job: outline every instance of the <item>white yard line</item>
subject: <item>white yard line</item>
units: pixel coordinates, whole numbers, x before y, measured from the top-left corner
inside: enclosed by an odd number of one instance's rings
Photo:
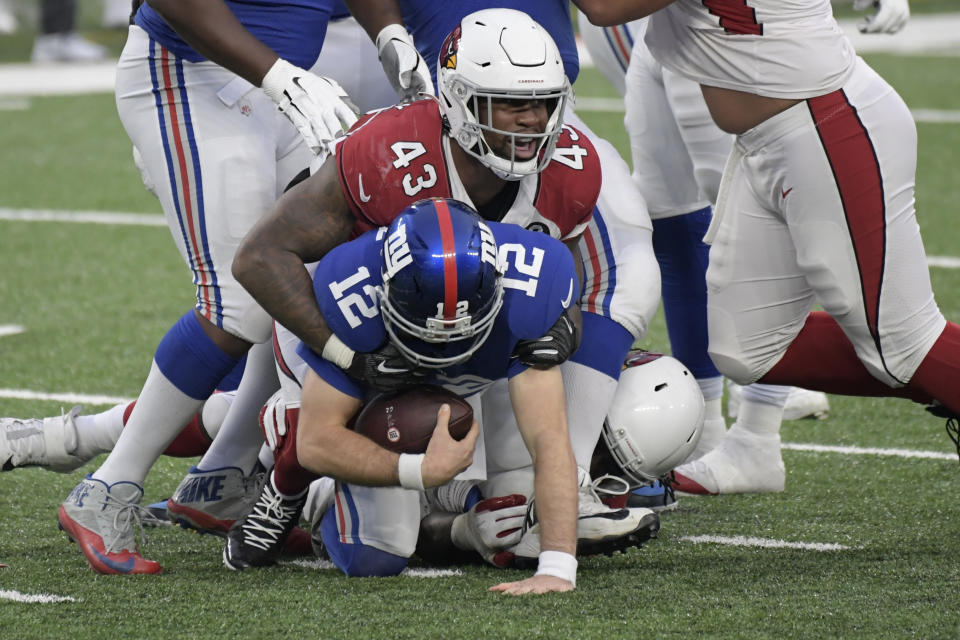
[[[20,603],[48,603],[75,602],[78,600],[68,596],[61,596],[46,594],[24,594],[18,591],[12,590],[0,590],[0,600],[7,600]]]
[[[21,325],[7,324],[9,325],[0,325],[0,337],[16,335],[24,333],[26,329]]]
[[[17,209],[0,207],[0,220],[35,222],[62,222],[115,225],[131,225],[163,227],[167,226],[164,216],[160,214],[144,214],[120,212],[58,210],[34,209]]]
[[[404,576],[418,578],[435,578],[460,576],[464,575],[463,571],[459,569],[437,569],[415,568],[405,568],[400,575]],[[310,559],[298,559],[287,561],[282,561],[279,564],[297,566],[314,570],[337,570],[337,567],[330,561],[317,558]]]
[[[167,227],[163,214],[145,214],[118,212],[25,209],[6,208],[0,207],[0,220],[28,222],[58,222],[121,225],[131,225],[161,227]],[[960,268],[960,258],[949,256],[927,256],[928,266],[933,267],[953,269]]]
[[[577,112],[596,112],[623,113],[625,109],[623,99],[615,98],[577,97],[575,107]],[[914,120],[919,123],[948,124],[960,124],[960,110],[943,110],[918,108],[911,110]]]
[[[906,449],[826,445],[810,443],[796,443],[784,442],[780,447],[785,450],[818,453],[836,453],[846,455],[871,455],[897,457],[915,459],[957,460],[957,453]],[[0,388],[0,398],[23,400],[54,401],[70,404],[93,405],[113,405],[130,402],[135,398],[70,392],[48,392],[20,389]]]
[[[0,398],[42,401],[55,401],[68,404],[93,405],[113,405],[132,402],[133,398],[129,398],[117,396],[86,394],[72,392],[56,393],[18,389],[0,388]]]
[[[681,541],[699,544],[705,543],[727,545],[732,546],[803,550],[825,552],[850,550],[856,548],[834,543],[818,543],[796,542],[774,539],[769,539],[745,536],[725,536],[697,535],[695,536],[684,536],[680,538]]]
[[[956,461],[958,457],[956,453],[950,453],[893,448],[881,448],[846,446],[835,446],[806,443],[785,443],[780,446],[785,450],[820,453],[836,453],[848,455],[872,455],[920,459],[932,459]]]

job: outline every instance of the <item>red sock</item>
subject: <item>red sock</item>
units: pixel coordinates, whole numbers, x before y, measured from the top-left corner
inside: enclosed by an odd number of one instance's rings
[[[960,414],[960,326],[949,322],[914,374],[909,385],[928,393],[954,412]]]
[[[813,312],[808,317],[804,326],[789,347],[781,360],[765,375],[758,382],[769,384],[789,385],[843,395],[891,397],[908,398],[924,404],[932,403],[933,397],[926,388],[912,385],[899,388],[891,388],[871,375],[857,357],[854,347],[835,320],[825,312]]]
[[[302,467],[299,462],[296,450],[296,438],[299,409],[288,409],[285,414],[286,428],[286,433],[280,440],[274,452],[274,459],[273,480],[275,488],[282,494],[288,496],[298,496],[308,489],[311,482],[321,477]]]
[[[164,455],[175,457],[193,457],[202,456],[207,450],[212,441],[202,424],[199,411],[180,432],[176,438],[164,452]],[[125,427],[136,402],[131,402],[125,409],[123,415],[123,423]]]

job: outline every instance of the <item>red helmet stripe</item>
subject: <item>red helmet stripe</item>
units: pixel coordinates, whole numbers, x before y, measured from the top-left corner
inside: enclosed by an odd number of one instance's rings
[[[434,201],[437,212],[442,244],[444,263],[445,299],[444,304],[444,320],[451,320],[456,317],[457,297],[458,292],[457,283],[457,271],[456,254],[452,222],[449,209],[446,201],[442,199],[435,199]]]

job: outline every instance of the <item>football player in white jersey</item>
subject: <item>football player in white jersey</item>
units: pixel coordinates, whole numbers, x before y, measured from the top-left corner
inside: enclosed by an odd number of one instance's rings
[[[758,0],[733,3],[722,0],[627,0],[599,5],[589,17],[596,25],[622,22],[653,13],[645,38],[655,58],[667,68],[699,83],[708,109],[720,129],[737,135],[722,178],[714,219],[706,238],[712,244],[707,275],[710,355],[721,372],[740,383],[790,384],[850,395],[906,397],[932,406],[938,414],[955,417],[960,410],[960,390],[954,382],[960,371],[960,327],[944,318],[935,303],[914,212],[917,131],[908,109],[896,92],[857,56],[835,22],[828,0],[806,0],[786,10],[781,3]],[[816,300],[826,311],[810,312]]]
[[[612,27],[596,27],[581,12],[578,17],[581,36],[597,67],[626,99],[626,127],[631,139],[633,177],[648,203],[654,228],[654,247],[662,273],[664,308],[673,354],[694,372],[706,400],[706,413],[703,435],[690,460],[699,458],[724,442],[724,451],[711,457],[722,456],[729,471],[718,484],[706,481],[711,493],[782,491],[785,474],[778,435],[785,399],[792,398],[792,412],[799,417],[829,410],[824,393],[766,385],[749,385],[742,394],[736,385],[738,420],[725,440],[726,424],[721,411],[722,378],[707,353],[706,302],[705,276],[708,247],[701,241],[710,221],[724,162],[734,138],[714,125],[696,83],[673,73],[652,59],[643,42],[646,19]],[[696,492],[698,487],[680,485],[678,489]]]

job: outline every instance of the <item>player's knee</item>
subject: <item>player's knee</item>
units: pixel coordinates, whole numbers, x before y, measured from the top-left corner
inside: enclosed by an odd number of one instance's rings
[[[409,557],[384,551],[363,543],[345,542],[338,533],[335,508],[331,506],[324,515],[321,524],[321,533],[324,546],[331,561],[348,577],[385,577],[399,575],[408,564]]]

